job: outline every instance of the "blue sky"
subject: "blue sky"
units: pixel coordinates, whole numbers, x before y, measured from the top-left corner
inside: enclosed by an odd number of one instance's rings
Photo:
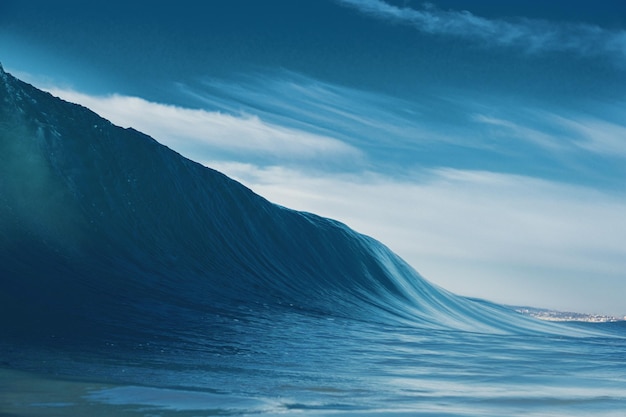
[[[227,173],[276,203],[335,218],[386,243],[431,281],[457,293],[506,303],[626,315],[626,126],[626,6],[619,0],[566,2],[500,1],[321,0],[169,2],[110,1],[95,7],[79,1],[5,0],[0,6],[0,61],[8,72],[68,100],[84,104],[115,123],[140,129],[190,158]]]

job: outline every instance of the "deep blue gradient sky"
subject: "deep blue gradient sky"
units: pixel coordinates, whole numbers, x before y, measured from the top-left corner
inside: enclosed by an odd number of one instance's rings
[[[626,315],[626,212],[626,6],[622,0],[556,2],[512,1],[306,0],[171,2],[110,1],[96,6],[80,1],[4,0],[0,5],[0,61],[9,72],[70,101],[80,102],[120,125],[137,127],[190,158],[221,170],[280,204],[336,218],[388,244],[428,279],[458,293],[509,303]]]

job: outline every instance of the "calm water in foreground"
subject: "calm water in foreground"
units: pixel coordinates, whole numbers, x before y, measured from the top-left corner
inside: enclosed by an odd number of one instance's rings
[[[336,416],[346,415],[469,416],[623,416],[626,406],[626,334],[623,323],[601,325],[611,333],[599,336],[519,335],[500,335],[376,325],[361,322],[286,313],[282,315],[262,318],[243,314],[238,318],[224,316],[209,339],[188,330],[171,340],[155,337],[142,340],[104,341],[98,346],[52,340],[46,348],[2,343],[3,368],[0,372],[0,416],[150,416],[273,415]],[[595,325],[577,325],[575,329],[590,329]]]

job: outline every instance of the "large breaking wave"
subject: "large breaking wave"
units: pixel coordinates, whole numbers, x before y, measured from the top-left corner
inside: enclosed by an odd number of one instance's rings
[[[624,408],[624,325],[618,322],[601,332],[585,327],[561,326],[535,321],[492,303],[459,297],[433,285],[382,244],[332,220],[274,205],[228,177],[184,158],[135,130],[118,128],[87,109],[61,101],[13,78],[0,70],[0,415],[168,415],[283,415],[296,412],[310,416],[339,415],[425,415],[474,416],[496,415],[617,416]]]
[[[333,220],[275,205],[220,173],[190,161],[138,131],[116,127],[85,108],[59,100],[2,72],[0,83],[0,153],[5,161],[0,168],[0,273],[3,278],[2,307],[3,325],[18,334],[43,335],[54,332],[103,334],[116,332],[164,334],[185,327],[211,326],[206,314],[225,314],[241,306],[262,313],[271,310],[288,310],[314,315],[442,329],[461,329],[476,332],[523,332],[555,330],[495,305],[459,297],[429,283],[384,245]]]

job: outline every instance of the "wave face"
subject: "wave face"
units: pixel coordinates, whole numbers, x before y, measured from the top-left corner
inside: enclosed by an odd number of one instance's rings
[[[362,413],[418,415],[515,415],[523,404],[526,415],[576,415],[582,412],[605,416],[624,406],[624,357],[623,326],[602,334],[585,326],[571,327],[538,322],[491,303],[462,298],[432,285],[382,244],[335,221],[274,205],[233,180],[183,157],[138,131],[116,127],[87,109],[55,98],[6,74],[0,67],[0,275],[3,284],[0,294],[0,369],[0,405],[1,415],[82,415],[88,406],[92,415],[212,415]],[[44,379],[40,374],[75,377],[99,382],[100,386]],[[29,398],[23,387],[32,386],[38,397]]]
[[[178,326],[193,312],[209,312],[241,305],[269,308],[288,308],[315,314],[388,322],[401,322],[437,328],[461,328],[474,331],[522,331],[532,323],[496,306],[462,299],[430,284],[382,244],[335,221],[274,205],[228,177],[188,160],[136,130],[118,128],[87,109],[62,101],[4,74],[2,78],[2,139],[0,151],[10,162],[2,166],[1,213],[0,235],[2,275],[8,288],[4,305],[15,309],[28,304],[28,310],[18,316],[69,323],[68,316],[83,321],[134,327],[139,320],[144,331],[153,326]]]

